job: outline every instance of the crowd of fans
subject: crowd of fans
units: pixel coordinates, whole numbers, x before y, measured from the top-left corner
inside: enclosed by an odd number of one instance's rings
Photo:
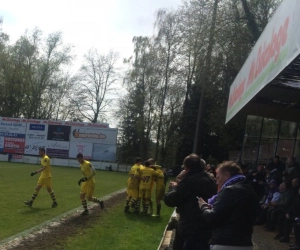
[[[288,158],[286,166],[277,155],[267,164],[259,163],[256,169],[249,170],[248,166],[230,161],[224,162],[216,167],[206,163],[195,154],[191,154],[184,159],[182,172],[177,176],[175,181],[170,182],[169,191],[165,194],[164,201],[167,206],[175,207],[179,217],[179,221],[173,249],[180,250],[206,249],[221,250],[253,250],[252,239],[253,225],[263,225],[266,231],[278,232],[273,239],[282,242],[290,242],[291,232],[295,237],[295,242],[288,247],[292,249],[300,249],[300,167],[293,156]]]
[[[286,166],[280,160],[279,156],[275,156],[271,162],[267,164],[259,164],[256,170],[249,171],[247,165],[242,165],[242,169],[248,183],[251,184],[258,196],[260,201],[257,211],[257,218],[254,224],[264,226],[265,230],[277,232],[274,238],[280,242],[290,242],[290,234],[294,231],[295,240],[294,244],[290,245],[290,249],[300,249],[300,166],[296,161],[295,157],[288,158]]]

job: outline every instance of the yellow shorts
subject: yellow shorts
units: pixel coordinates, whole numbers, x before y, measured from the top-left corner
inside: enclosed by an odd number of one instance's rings
[[[46,178],[39,178],[38,181],[37,185],[48,188],[52,188],[52,177],[48,177]]]
[[[128,189],[128,196],[135,199],[139,197],[139,190],[137,189]]]
[[[94,193],[95,185],[95,183],[93,182],[82,182],[81,185],[80,190],[80,194],[86,194],[87,197],[92,197]]]
[[[143,188],[139,190],[139,198],[146,199],[151,199],[151,189],[143,189]]]

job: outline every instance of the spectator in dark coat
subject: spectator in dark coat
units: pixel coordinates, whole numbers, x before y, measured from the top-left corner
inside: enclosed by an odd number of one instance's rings
[[[289,242],[290,240],[289,236],[293,226],[297,226],[297,224],[295,220],[296,218],[300,218],[300,189],[299,187],[298,192],[298,193],[287,213],[279,217],[279,232],[275,237],[274,239],[278,239],[282,242]],[[300,250],[300,243],[299,230],[295,228],[295,232],[296,242],[292,249],[298,249]]]
[[[279,156],[276,155],[273,159],[273,160],[270,164],[269,163],[267,167],[271,169],[271,170],[275,170],[276,169],[275,176],[276,177],[272,179],[276,179],[277,183],[281,183],[282,181],[283,171],[285,170],[285,166],[280,160]]]
[[[257,169],[255,171],[251,172],[251,183],[255,192],[256,192],[260,200],[262,199],[265,193],[265,187],[266,183],[265,174],[264,170],[265,168],[264,164],[259,164],[257,167]]]
[[[271,231],[275,229],[277,225],[277,221],[279,216],[286,213],[293,201],[295,196],[293,191],[291,188],[291,184],[289,181],[285,181],[279,185],[279,191],[280,193],[278,201],[271,201],[270,204],[270,209],[268,210],[267,217],[267,222],[266,229]]]
[[[271,207],[272,209],[271,202],[275,202],[278,201],[280,195],[277,184],[275,180],[271,180],[269,184],[269,191],[264,202],[261,206],[261,210],[257,219],[255,223],[257,225],[261,225],[265,223],[267,216],[268,211]]]
[[[199,156],[195,154],[191,154],[185,158],[183,163],[185,169],[185,173],[179,182],[171,182],[169,192],[165,193],[164,200],[165,204],[170,207],[177,207],[177,211],[179,215],[178,232],[183,240],[183,244],[182,249],[187,250],[191,249],[204,250],[208,250],[209,246],[208,242],[212,234],[211,226],[202,218],[201,213],[198,207],[197,196],[201,196],[206,200],[216,194],[217,190],[217,186],[213,178],[206,172]]]
[[[203,218],[210,224],[214,226],[214,232],[210,242],[212,250],[232,249],[247,250],[253,249],[252,238],[253,227],[256,215],[256,209],[258,201],[258,198],[251,185],[247,183],[246,178],[242,173],[241,168],[236,163],[229,161],[230,162],[225,162],[220,165],[217,170],[217,181],[218,185],[221,189],[218,194],[212,207],[205,202],[201,197],[198,202]]]
[[[287,168],[283,173],[283,177],[284,175],[285,180],[287,180],[291,182],[292,180],[300,177],[300,171],[298,163],[296,162],[296,158],[294,157],[289,157],[287,161]]]

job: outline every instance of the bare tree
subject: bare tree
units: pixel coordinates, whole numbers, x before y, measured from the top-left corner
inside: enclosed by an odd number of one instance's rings
[[[119,57],[118,53],[113,51],[109,51],[109,53],[105,55],[100,54],[96,49],[90,49],[84,57],[84,62],[79,71],[77,77],[76,84],[74,85],[76,89],[72,98],[71,99],[71,103],[76,106],[80,114],[86,119],[95,124],[99,119],[103,120],[105,117],[105,109],[111,102],[113,98],[109,98],[109,94],[112,93],[114,83],[117,79],[116,67],[116,63]]]

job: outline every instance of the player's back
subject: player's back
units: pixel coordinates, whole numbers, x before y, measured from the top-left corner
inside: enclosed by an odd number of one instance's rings
[[[164,176],[163,171],[162,171],[160,166],[158,166],[157,168],[156,166],[156,171],[158,174],[158,176],[154,179],[156,180],[156,184],[157,188],[160,188],[165,186],[164,181]]]
[[[82,173],[84,177],[87,177],[91,175],[93,171],[93,167],[91,163],[88,161],[84,160],[82,164],[80,164],[80,168]],[[90,182],[94,181],[94,178],[92,178],[87,181],[92,181]]]
[[[129,173],[129,178],[127,184],[128,182],[128,188],[138,188],[139,186],[139,178],[135,177],[136,172],[142,167],[142,165],[136,164],[131,168],[131,169]]]
[[[144,167],[139,169],[140,183],[140,189],[142,188],[146,189],[150,189],[153,181],[153,178],[158,175],[157,174],[154,169],[153,169],[149,167]]]

